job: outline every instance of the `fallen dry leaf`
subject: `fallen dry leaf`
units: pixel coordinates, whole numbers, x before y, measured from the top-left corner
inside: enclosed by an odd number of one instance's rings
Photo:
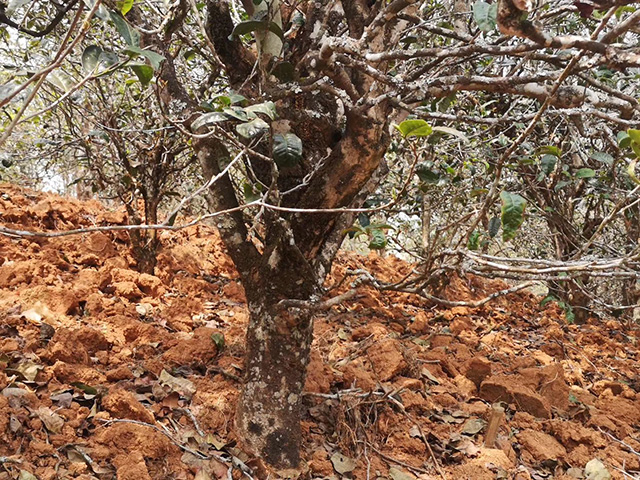
[[[589,461],[586,465],[584,469],[584,473],[586,480],[607,480],[611,479],[611,475],[603,463],[603,462],[596,458]]]
[[[59,415],[54,412],[48,407],[41,407],[36,410],[37,415],[43,423],[48,431],[52,433],[60,433],[65,422],[63,418]]]
[[[356,461],[350,458],[345,456],[338,452],[337,452],[332,455],[330,459],[336,472],[342,474],[348,473],[354,470],[357,465]]]

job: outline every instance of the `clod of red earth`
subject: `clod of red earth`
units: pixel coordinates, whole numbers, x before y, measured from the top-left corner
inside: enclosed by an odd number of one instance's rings
[[[18,478],[20,470],[30,471],[40,479],[104,480],[111,478],[143,480],[225,478],[230,464],[211,466],[181,448],[232,455],[251,467],[254,463],[239,450],[233,423],[243,365],[244,337],[248,316],[243,289],[215,229],[201,224],[178,232],[161,232],[162,245],[155,276],[136,273],[126,233],[99,232],[69,238],[23,239],[0,237],[0,457],[21,459],[20,465],[4,462],[0,480]],[[425,300],[397,292],[379,292],[369,286],[361,286],[362,300],[351,300],[318,315],[304,398],[303,452],[313,479],[336,476],[331,457],[338,452],[357,463],[350,477],[357,479],[401,473],[422,479],[441,478],[424,441],[428,441],[445,479],[566,478],[569,467],[581,472],[594,457],[602,460],[615,480],[624,476],[618,469],[640,470],[640,461],[620,441],[640,452],[640,399],[637,386],[639,329],[633,328],[618,336],[611,324],[567,325],[561,311],[552,305],[538,308],[539,299],[525,291],[478,308],[436,308]],[[127,222],[123,210],[110,211],[97,201],[83,202],[0,184],[10,199],[0,198],[1,219],[8,228],[61,230]],[[345,293],[349,282],[341,282],[347,270],[366,269],[384,282],[398,281],[414,267],[392,256],[364,256],[340,252],[326,286],[342,285],[331,294]],[[455,301],[477,300],[506,287],[502,282],[453,276],[441,295]],[[503,402],[506,412],[493,449],[483,448],[485,429],[465,429],[465,424],[489,420],[492,402]],[[93,464],[68,451],[68,445],[79,446]],[[213,334],[223,335],[224,344],[214,342]],[[242,477],[234,467],[233,478]]]
[[[107,395],[102,400],[102,407],[114,418],[135,420],[151,424],[154,423],[154,417],[152,413],[141,404],[131,392],[119,389],[111,389]]]
[[[367,355],[372,365],[374,372],[380,382],[387,381],[403,372],[408,366],[404,358],[403,351],[403,347],[401,342],[395,339],[387,338],[379,342],[373,347],[367,350]]]
[[[484,380],[492,374],[492,365],[490,361],[483,357],[474,357],[464,367],[465,372],[464,375],[469,379],[479,388]]]
[[[540,463],[549,460],[563,460],[567,454],[565,447],[557,441],[554,437],[543,432],[528,429],[519,433],[517,436],[518,441],[521,445],[526,455],[530,456],[532,461]]]
[[[550,418],[551,414],[551,405],[541,396],[528,387],[522,385],[519,378],[511,376],[495,376],[486,380],[481,384],[480,391],[480,397],[492,403],[499,402],[514,403],[516,409],[533,415],[540,418]]]

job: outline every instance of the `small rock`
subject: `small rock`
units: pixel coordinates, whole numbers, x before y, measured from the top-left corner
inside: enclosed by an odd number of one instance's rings
[[[118,480],[152,480],[146,465],[144,458],[140,452],[135,451],[125,455],[119,455],[113,459],[113,463],[117,470],[117,476]]]

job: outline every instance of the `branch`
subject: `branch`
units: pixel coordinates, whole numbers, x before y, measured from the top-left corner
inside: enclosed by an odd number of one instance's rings
[[[313,312],[324,311],[328,310],[334,306],[341,304],[344,301],[352,298],[357,295],[357,290],[354,288],[340,295],[335,296],[331,298],[321,302],[308,301],[292,299],[282,300],[277,304],[282,308],[295,308],[308,310]]]
[[[433,296],[427,293],[423,290],[420,294],[424,298],[442,306],[451,307],[463,306],[466,307],[477,308],[482,306],[498,297],[508,295],[532,286],[537,282],[532,281],[528,281],[514,287],[498,291],[480,300],[471,302],[467,301],[451,301]]]
[[[40,38],[52,32],[63,19],[68,11],[72,9],[79,0],[70,0],[70,2],[61,9],[51,21],[49,25],[42,30],[38,31],[28,29],[12,21],[6,14],[6,7],[4,3],[0,1],[0,23],[5,24],[21,32],[34,37]]]

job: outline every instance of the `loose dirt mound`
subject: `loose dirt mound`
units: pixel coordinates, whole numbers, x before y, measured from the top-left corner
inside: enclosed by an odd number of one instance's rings
[[[135,272],[126,233],[97,233],[50,239],[25,239],[0,236],[0,479],[199,479],[240,478],[256,465],[235,444],[233,417],[241,373],[247,313],[242,287],[214,229],[196,225],[178,232],[164,232],[156,277]],[[436,308],[415,297],[362,286],[357,297],[318,317],[305,397],[304,446],[309,478],[476,479],[610,478],[636,478],[640,469],[640,410],[637,331],[625,329],[616,320],[579,327],[567,325],[556,307],[538,308],[538,298],[522,292],[478,308]],[[111,212],[97,202],[81,202],[0,184],[0,224],[15,229],[68,229],[126,222],[123,212]],[[392,257],[360,257],[345,253],[340,256],[326,285],[342,285],[330,294],[342,293],[349,282],[340,283],[348,269],[366,268],[382,280],[400,279],[411,267]],[[475,300],[504,287],[502,283],[453,278],[444,293],[451,300]],[[493,404],[505,409],[493,448],[484,445]]]

